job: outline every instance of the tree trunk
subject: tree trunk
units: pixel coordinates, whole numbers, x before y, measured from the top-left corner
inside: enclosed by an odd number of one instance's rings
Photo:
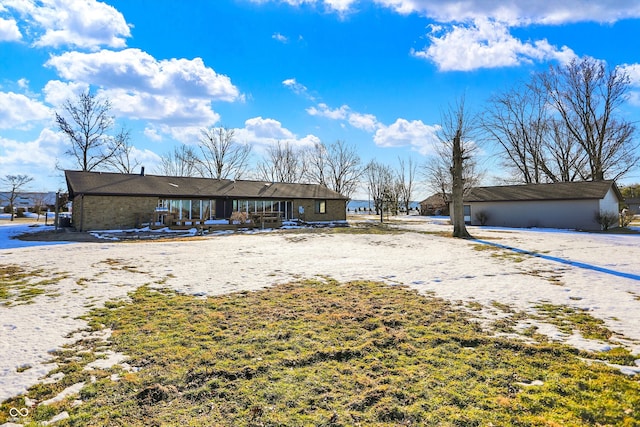
[[[464,193],[463,170],[463,155],[462,151],[460,130],[458,130],[453,141],[453,165],[451,170],[453,183],[452,188],[453,216],[453,237],[469,239],[473,237],[467,231],[464,219],[464,212],[463,197]]]

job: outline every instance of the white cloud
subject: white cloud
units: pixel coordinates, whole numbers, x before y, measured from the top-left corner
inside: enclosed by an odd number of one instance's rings
[[[158,133],[158,129],[154,127],[147,126],[144,130],[143,134],[150,140],[157,142],[161,141],[163,139],[162,135]]]
[[[280,3],[284,3],[293,6],[297,7],[306,4],[315,5],[317,4],[325,6],[328,10],[335,11],[341,13],[347,12],[351,9],[351,5],[357,2],[359,0],[271,0]],[[270,0],[250,0],[257,4],[266,3],[270,1]]]
[[[120,51],[102,50],[94,53],[68,52],[50,58],[46,65],[54,68],[63,79],[85,82],[109,88],[120,88],[159,94],[176,94],[183,96],[206,98],[216,101],[234,101],[240,98],[239,92],[227,76],[218,74],[213,69],[206,66],[200,57],[192,60],[182,59],[158,60],[139,49],[127,49]]]
[[[294,138],[294,134],[286,128],[283,128],[280,122],[271,118],[264,119],[261,117],[255,117],[245,121],[245,129],[259,139],[271,139],[280,140],[292,139]]]
[[[20,32],[16,21],[12,19],[5,19],[0,16],[0,42],[7,41],[18,41],[22,39],[22,35]]]
[[[41,176],[43,170],[55,170],[57,159],[66,151],[67,141],[61,133],[55,132],[48,128],[44,128],[36,139],[32,141],[17,141],[0,137],[0,152],[4,152],[0,159],[0,169],[7,173],[18,173]]]
[[[272,39],[276,40],[283,43],[287,43],[288,42],[288,38],[285,36],[279,33],[275,33],[272,35]]]
[[[291,78],[283,81],[282,84],[290,89],[295,93],[301,95],[307,95],[308,91],[308,89],[303,85],[297,82],[295,78]]]
[[[530,23],[555,25],[578,22],[614,22],[624,19],[640,17],[640,4],[634,1],[618,0],[566,0],[562,2],[509,0],[498,1],[486,0],[374,0],[379,4],[392,9],[401,14],[418,13],[441,22],[462,22],[486,18],[494,19],[514,25],[525,25]]]
[[[615,22],[621,19],[640,18],[640,5],[637,1],[619,0],[571,0],[559,1],[485,0],[374,0],[374,3],[391,9],[397,13],[405,15],[415,13],[425,16],[440,22],[466,22],[483,18],[493,19],[514,25],[524,25],[533,23],[557,25],[566,23],[583,22]],[[344,14],[352,11],[357,3],[364,3],[364,0],[251,0],[255,3],[265,3],[270,2],[285,3],[292,6],[311,5],[321,5],[329,10]]]
[[[568,62],[576,56],[569,48],[565,47],[558,49],[544,40],[537,41],[533,43],[524,43],[512,36],[506,24],[485,19],[477,19],[473,25],[431,26],[432,31],[429,37],[431,45],[420,51],[411,51],[414,56],[432,61],[443,71],[467,71],[482,68],[494,68],[508,66],[513,66],[534,61],[556,60],[562,63]]]
[[[158,60],[138,49],[126,49],[121,51],[102,50],[94,53],[68,52],[50,58],[46,65],[55,69],[60,76],[73,83],[49,82],[45,90],[49,93],[48,100],[55,105],[72,96],[68,96],[82,87],[97,86],[103,88],[99,91],[110,99],[115,114],[134,119],[143,119],[163,122],[176,126],[207,126],[215,124],[221,117],[211,109],[211,103],[218,101],[232,102],[245,100],[227,76],[218,74],[211,68],[206,66],[200,57],[192,60],[182,59]]]
[[[352,4],[356,3],[356,0],[324,0],[324,4],[330,9],[342,13],[348,12],[351,8]]]
[[[354,127],[368,132],[372,132],[376,130],[380,125],[377,120],[375,116],[371,114],[351,113],[348,119],[350,125]]]
[[[144,166],[148,170],[154,170],[160,165],[162,161],[161,156],[154,152],[150,150],[146,149],[141,150],[133,146],[129,156],[141,165],[139,166]]]
[[[409,120],[399,118],[391,126],[380,126],[374,136],[374,142],[381,147],[410,147],[423,155],[431,154],[434,150],[434,147],[438,140],[437,133],[439,129],[439,125],[425,125],[421,120],[407,121]]]
[[[636,106],[640,106],[640,86],[640,66],[639,62],[634,64],[624,64],[619,67],[619,71],[625,73],[629,78],[630,84],[633,89],[629,92],[628,97],[628,102],[632,105]]]
[[[126,46],[126,38],[130,37],[130,29],[121,13],[113,7],[105,3],[94,0],[42,0],[37,2],[20,0],[5,0],[5,6],[16,11],[25,17],[24,22],[33,27],[27,32],[34,35],[34,45],[42,47],[47,46],[59,47],[64,46],[70,46],[89,49],[96,49],[102,46],[106,46],[114,48],[122,48]]]
[[[13,92],[0,92],[0,129],[26,129],[30,128],[31,124],[36,121],[52,120],[52,111],[46,106],[40,102],[30,98],[22,94],[18,94]]]
[[[288,144],[295,147],[312,146],[320,141],[318,137],[311,135],[299,138],[291,131],[283,127],[279,121],[269,118],[255,117],[245,121],[245,127],[240,129],[235,129],[235,139],[240,143],[251,145],[259,152],[269,146],[272,146],[279,142]]]
[[[102,90],[98,93],[110,100],[114,113],[118,116],[122,116],[132,119],[147,120],[160,122],[174,126],[208,126],[217,123],[220,118],[219,114],[211,109],[210,101],[202,99],[159,95],[135,91],[129,91],[122,89],[115,89],[111,90]]]
[[[72,99],[76,97],[81,93],[86,92],[89,84],[77,82],[64,82],[57,80],[50,80],[45,86],[43,90],[46,102],[55,106],[60,106],[68,99]]]
[[[629,77],[631,85],[640,87],[640,66],[639,62],[634,64],[624,64],[619,67],[619,70],[625,73]]]
[[[335,120],[342,120],[347,118],[348,116],[349,107],[347,105],[343,105],[336,109],[330,109],[327,104],[323,103],[319,103],[317,107],[313,106],[306,109],[307,113],[312,116],[318,116],[327,118]]]

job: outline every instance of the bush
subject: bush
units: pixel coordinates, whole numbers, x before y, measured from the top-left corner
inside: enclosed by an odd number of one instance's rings
[[[594,216],[595,220],[601,226],[602,230],[607,230],[618,221],[619,217],[616,212],[596,212]]]
[[[479,211],[481,212],[477,212],[475,216],[476,220],[483,226],[488,222],[489,217],[487,213],[483,211]]]
[[[242,212],[236,211],[237,212],[233,212],[230,218],[230,223],[233,224],[246,224],[248,221],[248,215],[246,212]]]
[[[620,226],[623,227],[628,227],[633,220],[634,216],[634,214],[627,209],[624,209],[620,215]]]
[[[15,217],[18,218],[24,218],[25,216],[25,209],[23,208],[19,208],[16,210],[16,214]]]

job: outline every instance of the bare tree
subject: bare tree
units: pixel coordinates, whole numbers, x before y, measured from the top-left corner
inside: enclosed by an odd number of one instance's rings
[[[547,180],[556,181],[553,175],[546,166],[546,161],[544,152],[545,140],[549,135],[549,118],[546,100],[545,92],[531,84],[521,84],[502,93],[495,95],[489,100],[488,107],[482,118],[482,127],[501,148],[502,153],[505,159],[504,164],[507,168],[513,169],[519,181],[526,183],[539,183]]]
[[[173,151],[161,156],[161,161],[159,174],[171,176],[182,176],[187,177],[200,176],[198,169],[199,160],[193,147],[183,144],[175,147]]]
[[[397,175],[398,198],[400,203],[404,208],[407,215],[410,213],[410,205],[413,194],[415,177],[417,172],[417,165],[410,156],[407,162],[399,158],[399,169]]]
[[[234,141],[235,130],[224,127],[202,129],[199,144],[200,149],[202,153],[202,157],[199,162],[202,176],[218,179],[225,179],[230,178],[239,179],[246,172],[249,156],[251,152],[251,146],[247,144],[241,144]]]
[[[327,187],[333,190],[348,198],[352,196],[359,184],[359,180],[363,172],[361,165],[361,160],[355,147],[351,145],[347,145],[345,141],[339,140],[327,146],[327,165],[328,169],[327,178]]]
[[[134,146],[131,143],[130,136],[130,132],[126,129],[123,128],[115,137],[115,141],[117,141],[117,149],[112,156],[106,162],[111,168],[121,173],[133,173],[136,168],[141,164],[133,155]]]
[[[36,221],[39,221],[43,210],[46,212],[47,210],[47,198],[48,192],[38,192],[31,195],[31,200],[34,206],[34,210],[37,215]],[[45,221],[46,223],[46,218]]]
[[[306,160],[305,162],[307,166],[305,170],[306,181],[317,184],[327,186],[327,182],[328,162],[327,158],[328,156],[326,144],[319,142],[314,144],[314,147],[306,151]]]
[[[306,165],[306,158],[300,150],[297,150],[287,142],[281,143],[279,140],[276,145],[267,148],[266,157],[258,165],[258,174],[260,178],[267,181],[276,182],[296,183],[300,182],[305,175]]]
[[[462,238],[472,238],[465,226],[463,200],[465,189],[465,169],[469,170],[473,159],[472,155],[477,146],[472,140],[473,134],[477,126],[475,117],[469,115],[465,107],[465,101],[463,96],[456,104],[451,106],[441,114],[441,127],[437,135],[445,151],[441,151],[443,158],[448,160],[450,166],[451,180],[452,185],[451,198],[453,206],[453,237]]]
[[[592,58],[584,58],[580,60],[574,60],[566,66],[552,66],[546,73],[540,74],[538,78],[545,89],[559,117],[564,123],[569,137],[573,138],[586,154],[588,165],[588,174],[584,178],[593,180],[618,179],[638,164],[640,157],[637,152],[639,145],[635,140],[635,125],[621,117],[620,109],[626,99],[630,83],[629,77],[620,69],[607,69],[604,63]]]
[[[439,153],[439,154],[431,157],[425,164],[422,174],[432,190],[442,196],[442,200],[446,202],[450,197],[452,185],[452,181],[450,160],[445,153]]]
[[[29,182],[33,181],[32,177],[25,175],[19,175],[7,175],[1,180],[8,190],[9,195],[7,197],[7,201],[9,202],[10,216],[10,221],[14,221],[14,210],[15,202],[20,193]]]
[[[75,158],[78,165],[82,171],[91,171],[104,165],[119,150],[121,141],[117,138],[111,137],[108,133],[114,125],[114,118],[110,115],[111,105],[108,99],[103,100],[88,91],[79,95],[75,100],[68,99],[62,104],[63,114],[55,113],[55,119],[59,129],[68,137],[71,143],[71,148],[65,153]]]
[[[373,200],[376,213],[380,215],[382,221],[383,213],[389,209],[393,209],[392,202],[395,183],[393,172],[389,166],[380,163],[372,159],[367,165],[364,170],[368,185],[369,193]]]
[[[310,152],[305,175],[308,182],[324,185],[348,198],[350,198],[358,187],[360,178],[364,172],[359,155],[353,145],[349,145],[344,141],[338,140],[332,144],[318,143]]]

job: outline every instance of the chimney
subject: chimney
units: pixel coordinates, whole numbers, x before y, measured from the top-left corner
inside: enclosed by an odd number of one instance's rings
[[[145,174],[145,168],[146,167],[142,166],[141,165],[140,176],[144,176]]]

